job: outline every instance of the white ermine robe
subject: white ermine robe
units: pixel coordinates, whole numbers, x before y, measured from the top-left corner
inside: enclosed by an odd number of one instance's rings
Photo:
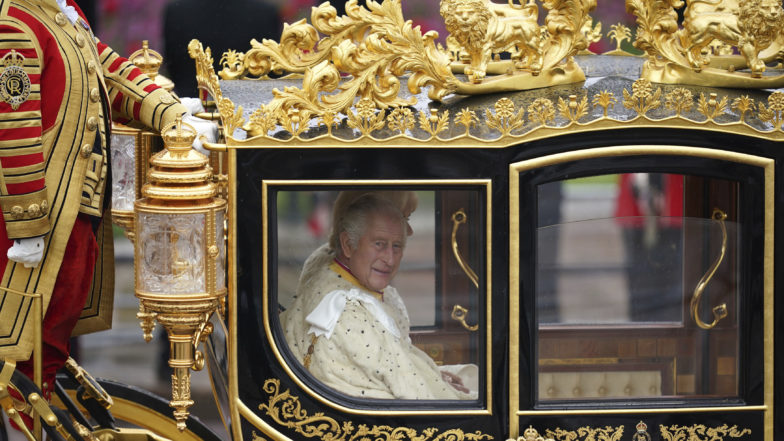
[[[345,300],[345,306],[331,330],[331,336],[321,335],[315,342],[308,369],[314,377],[335,390],[352,396],[389,399],[469,399],[473,397],[455,389],[443,380],[439,369],[428,355],[412,344],[409,335],[409,320],[405,305],[394,287],[388,286],[381,294],[366,289],[344,268],[334,261],[334,255],[324,245],[313,253],[305,263],[294,302],[290,308],[280,315],[285,336],[291,350],[302,364],[312,342],[311,325],[306,319],[325,297],[337,290]],[[371,302],[371,296],[380,301]]]

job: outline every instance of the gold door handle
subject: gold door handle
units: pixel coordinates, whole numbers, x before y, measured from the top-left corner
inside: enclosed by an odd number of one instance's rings
[[[478,277],[474,271],[465,263],[460,253],[456,237],[460,225],[467,222],[467,216],[464,210],[461,207],[461,209],[452,214],[453,228],[451,238],[451,242],[453,253],[458,263],[461,268],[473,283],[476,288],[479,288]],[[453,319],[454,317],[454,311],[453,313]]]
[[[717,325],[719,321],[726,317],[728,313],[725,302],[712,308],[714,319],[712,323],[706,323],[699,317],[699,308],[700,298],[707,285],[713,276],[725,257],[728,237],[725,222],[727,214],[719,209],[713,209],[712,218],[714,221],[718,222],[722,232],[722,243],[719,256],[700,280],[695,289],[691,300],[690,309],[690,313],[692,318],[699,327],[703,329],[711,329]]]
[[[455,320],[460,322],[463,327],[468,330],[474,332],[478,330],[478,325],[467,325],[466,320],[468,309],[467,309],[458,304],[453,307],[453,310],[451,314],[451,318]]]

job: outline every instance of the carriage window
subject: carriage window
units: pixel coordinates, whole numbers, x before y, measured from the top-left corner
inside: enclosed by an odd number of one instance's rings
[[[738,395],[738,331],[737,324],[740,265],[737,252],[742,241],[738,228],[738,186],[736,182],[675,174],[631,173],[558,181],[537,186],[538,225],[537,230],[536,307],[539,330],[538,363],[538,394],[540,401],[643,397],[720,397]]]
[[[277,296],[284,338],[293,356],[317,379],[336,391],[355,397],[390,399],[433,399],[468,400],[477,398],[480,379],[481,330],[471,326],[464,327],[449,315],[456,306],[464,308],[463,321],[477,322],[482,316],[479,282],[483,283],[484,213],[477,210],[481,193],[475,190],[398,190],[368,188],[340,191],[283,190],[276,192]],[[476,285],[456,261],[453,251],[452,206],[458,206],[472,221],[456,232],[465,267],[475,269]]]

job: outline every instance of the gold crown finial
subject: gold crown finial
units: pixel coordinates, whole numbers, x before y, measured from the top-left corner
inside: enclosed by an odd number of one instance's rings
[[[143,40],[141,49],[133,53],[130,58],[131,62],[139,68],[144,73],[150,77],[154,82],[164,58],[157,52],[149,48],[149,44],[148,40]]]
[[[2,59],[2,63],[3,63],[5,67],[17,66],[22,67],[24,64],[25,57],[21,54],[15,50],[11,50],[10,52],[5,55]]]
[[[191,147],[197,135],[196,129],[182,120],[182,116],[177,116],[176,121],[163,129],[162,135],[166,148],[170,150],[189,150]]]

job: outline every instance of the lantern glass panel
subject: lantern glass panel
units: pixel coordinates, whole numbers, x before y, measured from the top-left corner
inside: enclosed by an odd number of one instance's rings
[[[215,222],[216,230],[215,234],[216,242],[219,252],[217,257],[216,266],[216,291],[220,291],[226,287],[225,276],[226,270],[225,266],[226,256],[226,246],[224,238],[224,223],[225,215],[223,210],[217,210],[215,218]]]
[[[136,263],[139,267],[137,285],[141,291],[152,293],[185,294],[202,293],[206,292],[204,239],[205,213],[187,214],[160,214],[140,212],[138,220],[138,242],[144,244]]]
[[[135,188],[135,158],[136,136],[123,134],[113,134],[111,137],[112,148],[111,157],[112,181],[112,210],[133,211],[136,197]]]

